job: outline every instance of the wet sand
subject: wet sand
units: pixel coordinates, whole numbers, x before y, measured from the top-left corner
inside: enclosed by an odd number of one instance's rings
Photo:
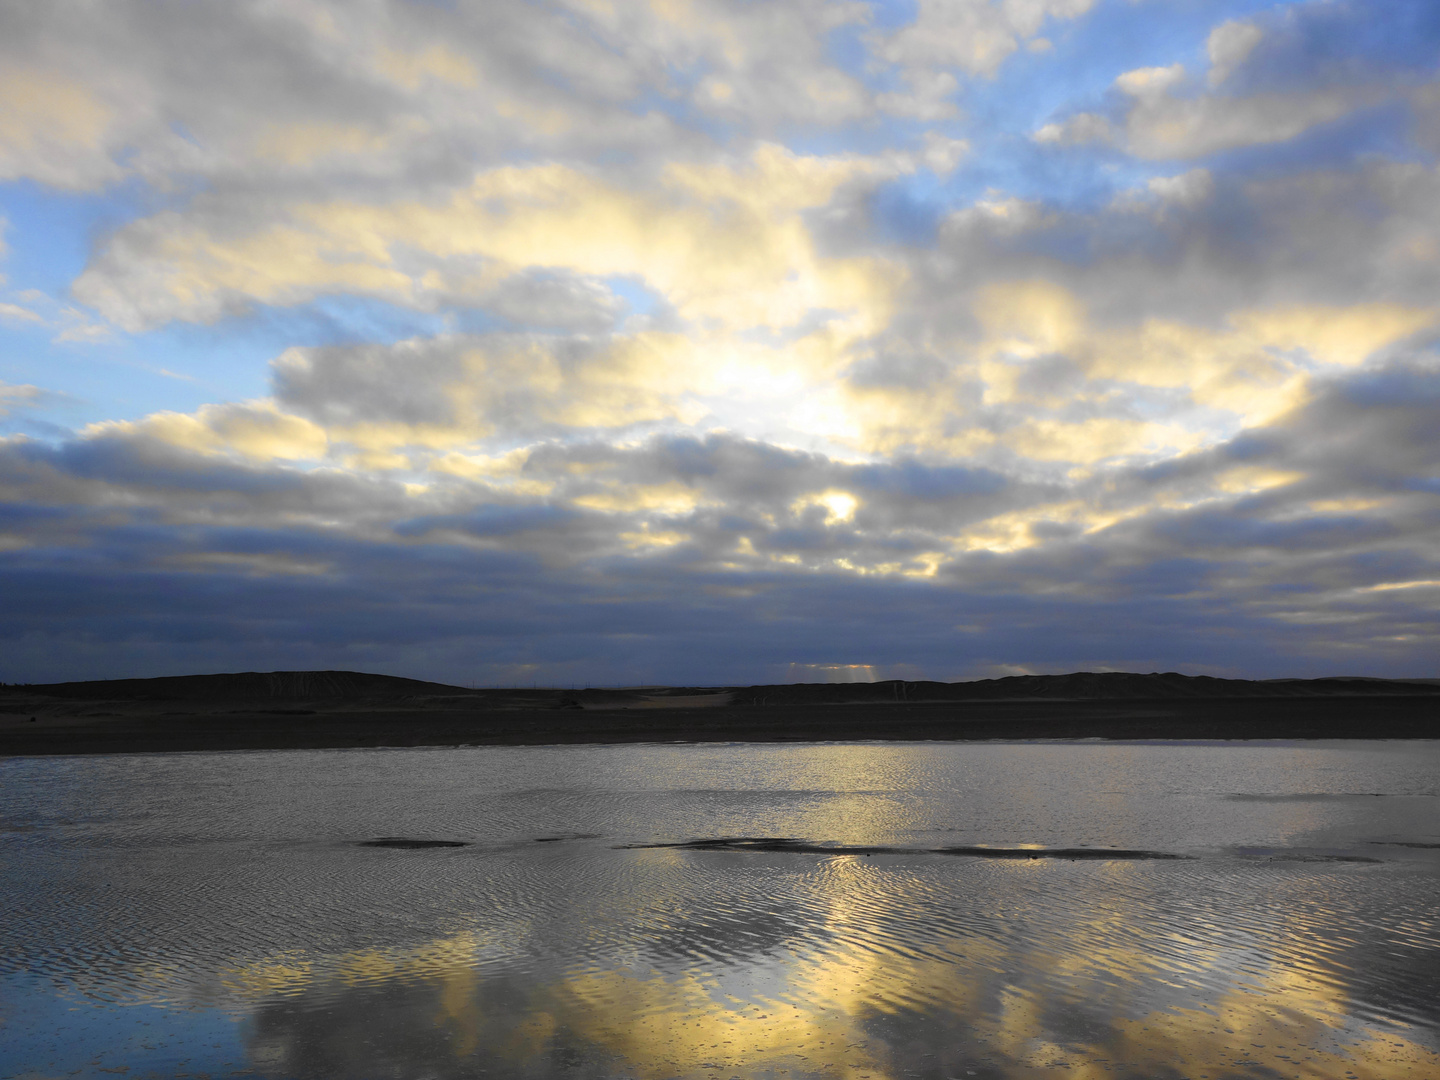
[[[1233,697],[1022,698],[917,702],[843,701],[808,702],[790,690],[775,704],[741,704],[748,692],[735,692],[731,703],[698,708],[687,702],[671,709],[652,699],[632,707],[613,702],[590,708],[563,691],[491,692],[440,701],[327,699],[298,706],[262,708],[250,703],[194,700],[43,700],[35,688],[5,688],[0,694],[0,755],[92,754],[207,750],[659,742],[1062,739],[1440,739],[1440,694],[1432,692]]]

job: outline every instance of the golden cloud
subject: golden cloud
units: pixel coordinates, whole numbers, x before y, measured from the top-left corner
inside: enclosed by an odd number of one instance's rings
[[[731,330],[792,327],[815,309],[845,314],[855,334],[871,333],[887,324],[903,270],[875,256],[825,257],[818,252],[800,211],[827,204],[841,184],[888,167],[869,159],[799,157],[779,147],[764,146],[737,165],[671,165],[652,191],[614,186],[585,171],[561,165],[508,166],[487,171],[443,203],[308,203],[293,207],[287,221],[238,238],[221,236],[175,214],[160,215],[137,227],[155,238],[150,292],[141,298],[120,295],[116,285],[91,269],[77,281],[77,292],[133,329],[162,318],[210,319],[238,300],[290,305],[330,291],[351,291],[422,306],[436,301],[436,289],[491,288],[501,277],[535,266],[589,275],[637,277],[664,296],[684,318]],[[276,153],[293,156],[310,152],[308,129],[272,132]],[[416,259],[468,261],[470,268],[448,274],[442,269],[405,270]],[[364,141],[363,133],[335,130],[317,138],[340,149]]]
[[[158,412],[137,421],[113,421],[90,425],[81,432],[86,437],[117,435],[149,438],[190,451],[210,455],[233,453],[256,460],[317,460],[325,455],[329,443],[324,430],[305,418],[280,412],[272,402],[257,401],[239,404],[202,406],[196,413]]]

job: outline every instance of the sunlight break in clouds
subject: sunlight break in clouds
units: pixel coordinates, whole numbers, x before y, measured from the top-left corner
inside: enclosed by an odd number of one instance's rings
[[[1422,0],[1156,5],[1117,0],[954,0],[907,7],[859,0],[477,3],[0,4],[0,336],[0,565],[6,681],[255,668],[357,668],[462,681],[741,683],[1136,668],[1239,675],[1428,674],[1439,642],[1430,585],[1440,578],[1440,12]]]

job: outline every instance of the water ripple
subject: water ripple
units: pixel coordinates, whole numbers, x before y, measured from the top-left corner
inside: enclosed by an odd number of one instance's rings
[[[0,884],[8,903],[0,929],[0,991],[56,1018],[6,1027],[9,1046],[59,1025],[126,1025],[147,1004],[182,1026],[208,1016],[242,1017],[247,1067],[270,1076],[723,1076],[1024,1077],[1071,1074],[1356,1077],[1440,1075],[1440,873],[1432,799],[1311,797],[1316,768],[1352,769],[1341,790],[1415,791],[1440,761],[1410,746],[1349,757],[1307,749],[1033,747],[992,748],[630,748],[508,753],[201,755],[177,759],[0,763]],[[1288,792],[1294,798],[1234,799],[1234,790]],[[104,1066],[147,1069],[142,1049]],[[13,1073],[22,1051],[5,1049],[0,1060]]]

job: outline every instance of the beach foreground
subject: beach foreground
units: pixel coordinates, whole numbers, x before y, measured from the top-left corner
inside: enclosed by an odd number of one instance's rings
[[[1335,679],[1243,681],[1166,674],[1084,673],[951,683],[907,682],[755,686],[742,688],[474,689],[352,672],[280,672],[0,687],[0,755],[80,754],[206,750],[655,742],[1056,739],[1355,739],[1440,737],[1440,680]]]
[[[1440,1076],[1440,741],[1339,743],[1009,742],[529,746],[24,757],[0,760],[0,1000],[5,1001],[0,1077],[263,1077],[272,1080],[552,1080],[1181,1080],[1380,1080]]]

